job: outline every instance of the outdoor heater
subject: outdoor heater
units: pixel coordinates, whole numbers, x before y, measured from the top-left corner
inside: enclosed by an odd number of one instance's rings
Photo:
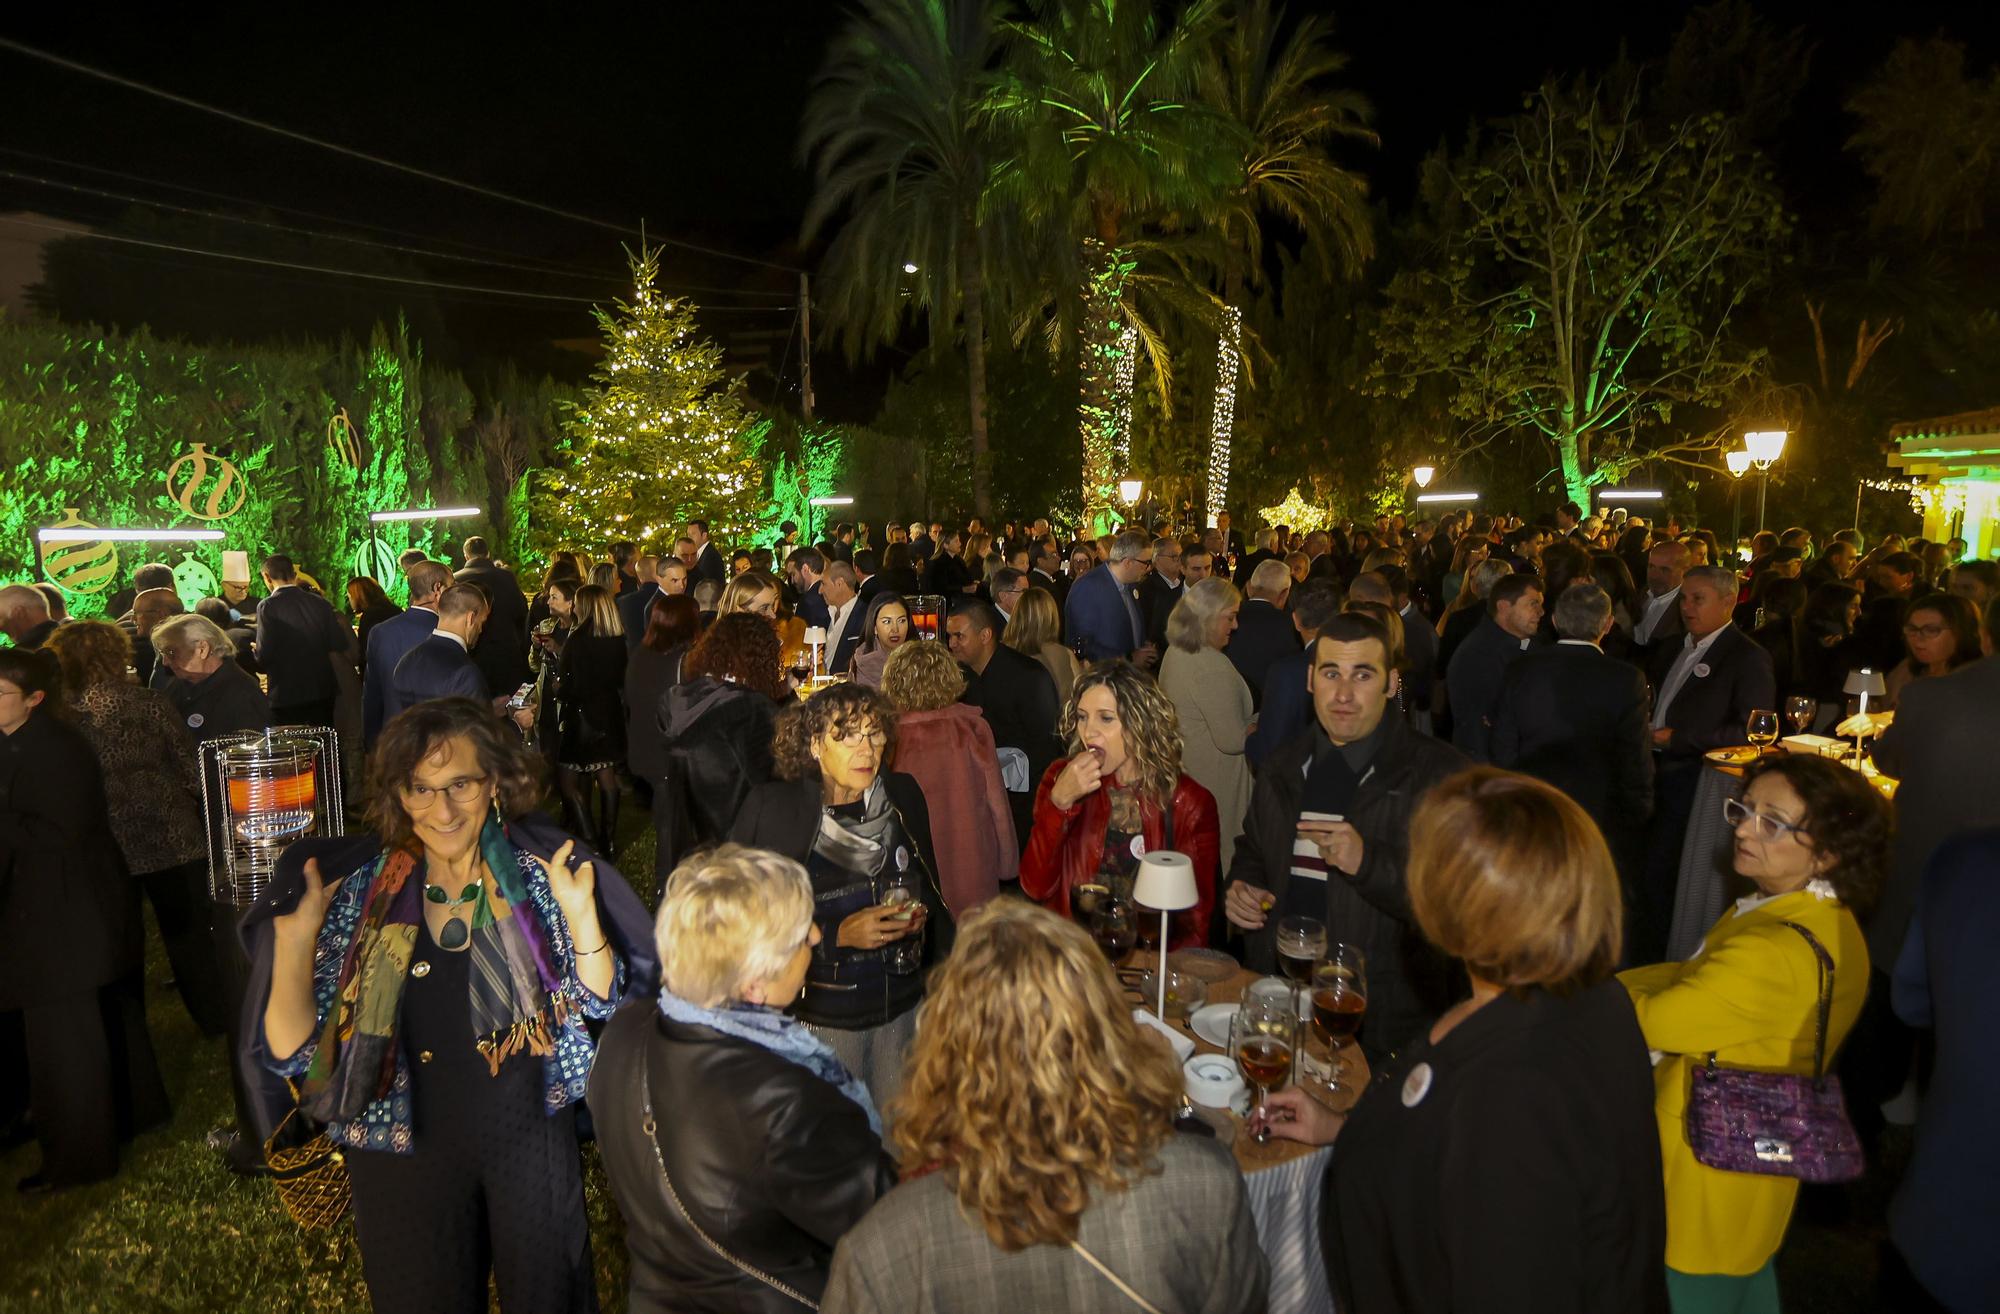
[[[338,836],[345,833],[338,736],[330,727],[284,727],[227,735],[201,744],[199,752],[205,827],[208,836],[211,902],[243,909],[250,907],[267,890],[280,855],[294,841],[307,835]]]

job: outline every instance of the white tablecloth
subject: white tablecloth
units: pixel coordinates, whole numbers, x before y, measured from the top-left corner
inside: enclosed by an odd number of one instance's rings
[[[1320,1244],[1320,1209],[1324,1178],[1333,1148],[1325,1147],[1289,1161],[1246,1174],[1247,1198],[1270,1269],[1269,1314],[1332,1314],[1335,1307]]]

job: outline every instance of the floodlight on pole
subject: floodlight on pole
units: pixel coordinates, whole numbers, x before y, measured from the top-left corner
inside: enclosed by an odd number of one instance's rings
[[[1419,465],[1412,468],[1412,478],[1419,489],[1427,488],[1434,477],[1436,473],[1435,467],[1428,465]]]
[[[1120,497],[1126,506],[1130,507],[1138,501],[1143,491],[1143,481],[1136,479],[1126,479],[1119,482],[1118,489]]]
[[[1758,532],[1762,533],[1765,528],[1765,514],[1769,468],[1781,457],[1789,432],[1778,430],[1749,432],[1744,435],[1744,444],[1752,462],[1760,472]]]

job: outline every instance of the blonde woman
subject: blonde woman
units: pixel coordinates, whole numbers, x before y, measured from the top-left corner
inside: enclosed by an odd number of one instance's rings
[[[736,576],[726,584],[717,607],[717,615],[722,616],[742,612],[754,613],[776,625],[779,619],[779,590],[776,582],[769,576],[751,569]]]
[[[1142,853],[1166,847],[1190,855],[1200,896],[1197,907],[1174,915],[1168,947],[1205,946],[1214,902],[1219,842],[1215,800],[1206,788],[1182,772],[1182,736],[1175,707],[1152,677],[1123,659],[1098,664],[1078,679],[1064,712],[1062,728],[1073,756],[1049,764],[1035,797],[1032,828],[1021,863],[1022,893],[1058,913],[1069,916],[1071,889],[1082,883],[1099,883],[1129,894]]]
[[[916,779],[927,800],[939,805],[933,816],[932,835],[944,901],[956,917],[997,895],[999,881],[1016,877],[1019,853],[1011,809],[1000,773],[993,733],[978,708],[959,701],[967,686],[962,669],[941,644],[918,642],[894,646],[884,669],[881,689],[898,711],[896,768]]]
[[[1215,1141],[1173,1134],[1182,1080],[1169,1052],[1134,1024],[1111,970],[1085,932],[1042,908],[998,899],[967,920],[954,955],[936,973],[909,1058],[905,1090],[890,1106],[891,1142],[903,1179],[838,1245],[821,1309],[831,1314],[884,1310],[945,1311],[962,1314],[1063,1310],[1245,1314],[1266,1309],[1269,1273],[1246,1202],[1243,1174]]]
[[[1080,673],[1077,657],[1061,644],[1061,613],[1052,594],[1038,585],[1021,593],[1014,613],[1006,625],[1002,641],[1008,647],[1038,660],[1050,674],[1060,699],[1067,699]]]
[[[1219,826],[1220,870],[1227,873],[1249,803],[1252,781],[1244,748],[1255,716],[1249,687],[1223,650],[1235,628],[1243,596],[1228,579],[1212,578],[1188,586],[1167,620],[1168,649],[1160,665],[1159,684],[1178,712],[1184,744],[1181,768],[1214,796]]]
[[[574,605],[575,627],[564,644],[558,661],[555,691],[557,722],[557,782],[571,829],[592,848],[608,856],[615,839],[620,797],[618,767],[626,758],[624,682],[627,655],[623,626],[610,588],[590,583],[577,591]],[[596,808],[594,814],[589,796],[594,784]]]
[[[656,1006],[624,1009],[606,1026],[588,1088],[612,1192],[623,1215],[631,1275],[627,1307],[639,1313],[799,1308],[777,1284],[815,1300],[822,1294],[835,1243],[894,1182],[891,1166],[882,1152],[878,1114],[867,1091],[811,1031],[784,1011],[799,994],[820,937],[810,880],[799,863],[762,850],[726,845],[686,861],[669,876],[655,927],[663,980]],[[716,1246],[754,1271],[735,1266],[690,1227],[690,1219]],[[689,1217],[680,1217],[667,1196],[666,1183]]]

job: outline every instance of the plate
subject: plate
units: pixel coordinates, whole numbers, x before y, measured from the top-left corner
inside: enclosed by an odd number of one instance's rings
[[[1238,1007],[1235,1001],[1208,1005],[1194,1012],[1189,1019],[1189,1026],[1202,1040],[1226,1050],[1229,1043],[1229,1027]]]
[[[1745,766],[1758,760],[1762,752],[1755,746],[1740,746],[1742,747],[1721,748],[1709,751],[1704,755],[1708,761],[1724,765]]]

